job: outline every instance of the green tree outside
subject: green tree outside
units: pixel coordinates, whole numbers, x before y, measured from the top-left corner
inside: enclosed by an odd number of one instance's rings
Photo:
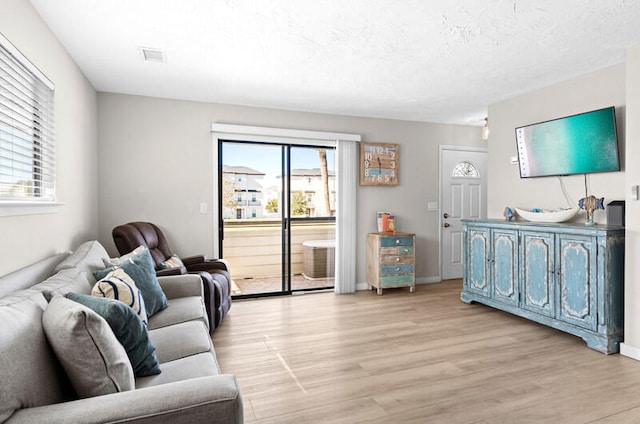
[[[302,192],[294,192],[291,197],[291,212],[292,216],[304,216],[308,215],[308,203],[307,199]]]

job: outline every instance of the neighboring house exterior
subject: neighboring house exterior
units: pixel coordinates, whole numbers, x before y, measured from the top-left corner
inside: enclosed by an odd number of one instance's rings
[[[335,172],[328,169],[328,183],[330,206],[330,210],[326,212],[321,172],[320,168],[314,168],[310,169],[293,169],[291,172],[291,193],[301,192],[307,200],[308,216],[312,217],[335,216],[335,201],[336,197],[335,178]]]
[[[224,206],[223,211],[224,219],[249,219],[262,218],[264,214],[264,203],[262,187],[260,181],[266,174],[248,167],[223,165],[223,202]]]

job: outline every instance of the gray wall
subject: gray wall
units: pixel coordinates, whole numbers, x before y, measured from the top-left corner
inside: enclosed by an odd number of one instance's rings
[[[640,359],[640,283],[639,279],[640,273],[640,245],[640,201],[631,200],[630,194],[632,185],[640,185],[640,168],[637,163],[640,153],[640,44],[627,51],[627,79],[626,83],[627,91],[627,144],[626,153],[627,161],[626,182],[624,190],[626,194],[626,206],[625,275],[625,346],[633,348],[631,353],[636,359]]]
[[[510,158],[517,155],[515,137],[515,127],[615,105],[622,168],[624,172],[625,132],[625,65],[618,65],[572,79],[568,81],[547,87],[494,104],[489,107],[489,115],[491,132],[489,142],[488,217],[501,218],[505,206],[525,208],[553,208],[569,206],[563,195],[558,177],[520,179],[518,165],[510,165]],[[612,200],[625,200],[625,172],[612,173],[592,174],[588,175],[589,193],[601,197],[605,197],[605,204]],[[569,194],[576,202],[585,195],[584,177],[580,175],[563,177]],[[606,222],[606,211],[596,211],[594,216],[597,222]],[[582,210],[575,220],[583,221],[585,216]]]
[[[65,204],[54,214],[0,217],[0,275],[4,274],[55,253],[73,248],[82,241],[97,237],[97,99],[96,92],[58,41],[27,0],[1,0],[0,5],[0,31],[8,39],[55,84],[56,169],[58,201]]]
[[[173,249],[181,255],[203,253],[211,256],[217,239],[213,233],[213,215],[199,214],[199,204],[204,201],[212,208],[214,192],[213,140],[210,130],[213,122],[361,134],[366,141],[400,143],[400,185],[396,187],[357,187],[358,221],[357,283],[365,282],[365,235],[375,230],[375,213],[379,210],[388,210],[397,213],[400,231],[414,232],[417,236],[417,278],[439,278],[438,212],[427,212],[427,201],[438,201],[438,145],[482,146],[479,127],[458,126],[339,116],[172,100],[115,94],[98,93],[99,124],[99,239],[112,253],[116,253],[110,232],[115,225],[135,220],[155,221],[164,231]]]
[[[621,350],[623,354],[640,360],[640,283],[638,279],[640,264],[634,259],[640,257],[640,202],[631,200],[630,195],[632,185],[640,185],[640,168],[634,163],[640,154],[640,45],[628,50],[626,63],[581,76],[568,81],[525,94],[490,106],[491,137],[489,141],[489,197],[488,204],[490,217],[501,217],[504,206],[549,207],[566,206],[557,177],[520,180],[517,166],[509,165],[510,157],[516,155],[514,130],[517,126],[612,105],[616,106],[616,114],[621,152],[622,172],[589,175],[590,194],[606,197],[605,203],[615,199],[626,201],[625,284],[625,339]],[[583,176],[564,177],[569,194],[576,200],[584,195]],[[607,222],[605,211],[598,211],[595,219],[601,223]],[[584,221],[584,212],[576,220]]]

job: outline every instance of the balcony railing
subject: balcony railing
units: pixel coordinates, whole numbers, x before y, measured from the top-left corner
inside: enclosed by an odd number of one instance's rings
[[[250,200],[240,200],[236,202],[238,206],[260,206],[262,205],[262,201],[260,200],[254,200],[256,201]]]
[[[280,220],[252,220],[225,220],[224,229],[223,258],[228,261],[234,279],[257,278],[282,275],[282,232]],[[297,220],[292,223],[291,230],[291,273],[294,275],[303,273],[303,242],[314,240],[335,240],[335,221]]]

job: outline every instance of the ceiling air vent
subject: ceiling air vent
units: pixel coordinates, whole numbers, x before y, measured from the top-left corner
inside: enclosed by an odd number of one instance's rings
[[[163,50],[158,49],[142,47],[138,47],[141,54],[142,58],[145,62],[162,63],[166,63],[166,58]]]

